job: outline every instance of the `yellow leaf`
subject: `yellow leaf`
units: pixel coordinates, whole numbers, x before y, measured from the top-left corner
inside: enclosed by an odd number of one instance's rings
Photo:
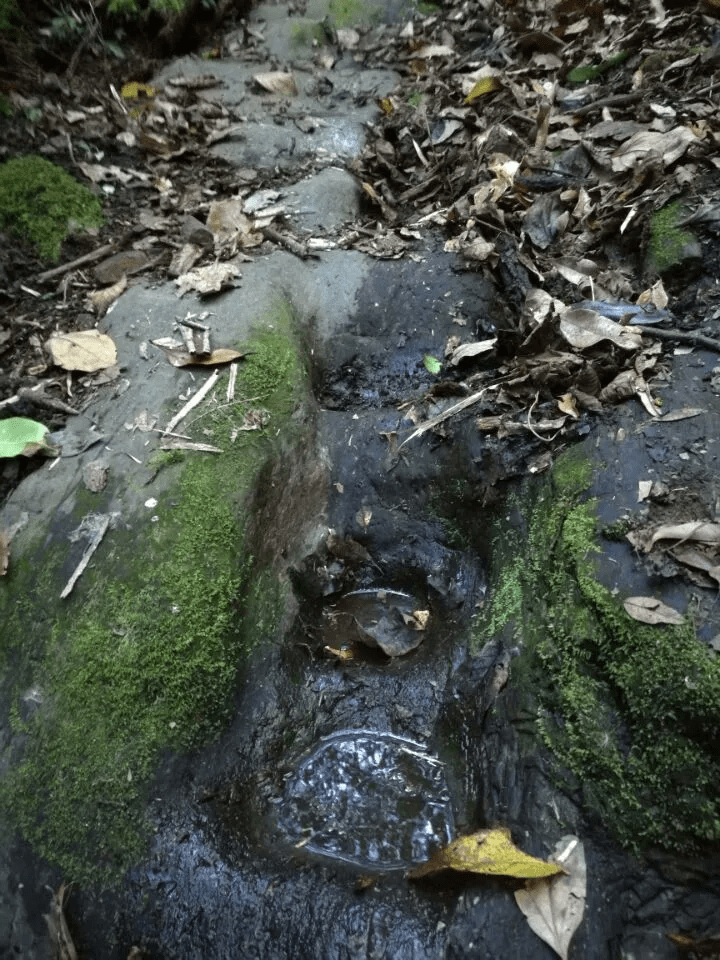
[[[411,870],[408,875],[412,880],[433,875],[445,869],[482,874],[506,876],[521,878],[537,878],[565,872],[562,867],[525,854],[513,845],[508,828],[498,828],[491,830],[482,830],[468,836],[457,839],[439,851],[428,861]]]
[[[387,117],[392,113],[394,109],[394,105],[392,99],[388,97],[386,97],[377,101],[380,108]]]
[[[502,84],[499,78],[495,76],[486,76],[479,79],[472,88],[466,97],[464,103],[470,103],[479,97],[498,90],[502,89]]]
[[[156,92],[154,88],[146,84],[137,82],[127,82],[121,89],[121,94],[124,99],[135,99],[142,95],[150,98],[154,96]]]

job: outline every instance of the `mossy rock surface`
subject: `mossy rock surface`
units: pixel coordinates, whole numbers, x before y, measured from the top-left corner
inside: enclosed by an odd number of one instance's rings
[[[586,810],[600,817],[621,842],[635,849],[657,846],[679,851],[697,850],[720,840],[720,803],[715,786],[720,776],[717,735],[720,712],[720,662],[697,638],[690,622],[678,627],[647,626],[632,619],[624,610],[621,599],[598,581],[596,565],[600,552],[597,536],[596,503],[584,496],[593,475],[591,461],[576,449],[557,461],[550,481],[537,493],[527,488],[518,497],[514,508],[527,518],[527,537],[515,529],[497,531],[494,586],[478,632],[478,642],[500,635],[520,642],[524,651],[512,664],[511,677],[536,719],[536,734],[556,757],[560,779],[565,768],[581,783]]]
[[[4,228],[13,231],[31,242],[43,259],[54,261],[59,258],[62,243],[70,233],[78,229],[100,227],[103,222],[102,209],[99,199],[61,168],[39,156],[31,155],[11,159],[0,166],[0,222]]]
[[[249,655],[272,636],[285,611],[288,587],[272,563],[256,563],[257,545],[250,517],[256,485],[284,446],[307,441],[303,427],[289,418],[305,394],[305,371],[292,335],[290,311],[278,308],[269,327],[259,330],[247,345],[249,356],[237,379],[238,396],[258,398],[254,404],[268,419],[268,430],[238,430],[238,409],[232,405],[207,405],[199,411],[224,455],[158,453],[149,466],[164,473],[161,498],[143,520],[119,518],[66,602],[57,604],[58,588],[72,572],[77,558],[67,548],[67,535],[85,519],[109,513],[122,490],[108,488],[99,497],[83,489],[76,491],[72,513],[59,522],[65,528],[41,535],[19,555],[0,591],[0,619],[4,623],[0,656],[13,733],[12,747],[1,758],[6,769],[0,784],[0,810],[41,855],[60,868],[66,878],[95,883],[111,882],[144,852],[148,835],[148,785],[162,753],[196,746],[219,731],[228,719],[232,696]]]

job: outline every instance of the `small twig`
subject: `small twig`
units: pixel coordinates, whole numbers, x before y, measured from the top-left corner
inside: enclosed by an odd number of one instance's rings
[[[442,413],[421,424],[399,445],[398,451],[407,443],[414,438],[419,436],[438,425],[453,415],[465,409],[481,399],[490,390],[504,382],[507,378],[502,379],[483,388],[479,391],[453,405]]]
[[[568,111],[575,116],[583,116],[606,107],[625,105],[633,103],[642,99],[642,95],[639,91],[635,93],[615,95],[599,99],[574,110]]]
[[[110,525],[112,517],[109,515],[102,515],[98,514],[93,517],[96,525],[94,531],[88,523],[87,527],[90,537],[89,542],[79,563],[60,595],[61,600],[65,598],[70,594],[73,589],[75,584],[87,566],[92,556],[97,549]],[[90,515],[83,522],[90,520]]]
[[[220,372],[216,369],[206,382],[175,416],[168,423],[163,433],[167,433],[174,430],[177,425],[185,418],[190,411],[202,401],[207,394],[216,384],[220,376]]]
[[[41,389],[33,388],[20,388],[17,395],[19,399],[24,399],[39,407],[70,415],[77,415],[81,412],[61,400],[46,396],[43,391],[41,384]]]
[[[280,233],[271,226],[267,226],[262,228],[261,232],[265,238],[285,247],[293,254],[303,259],[313,258],[317,258],[317,254],[309,252],[306,247],[290,235]]]
[[[115,245],[111,243],[103,246],[92,252],[79,257],[74,260],[55,268],[46,271],[40,274],[36,278],[38,282],[43,282],[68,272],[75,268],[94,261],[112,253]]]
[[[674,340],[680,342],[689,343],[693,345],[703,346],[720,353],[720,340],[715,339],[704,335],[691,332],[680,331],[673,329],[665,329],[653,327],[647,327],[633,324],[632,329],[640,331],[643,334],[649,336],[667,340]]]
[[[537,391],[535,398],[528,411],[527,418],[527,424],[528,428],[535,437],[543,442],[550,443],[560,434],[562,427],[555,432],[552,437],[546,438],[540,435],[533,427],[531,421],[531,416],[533,411],[539,400],[540,391]]]

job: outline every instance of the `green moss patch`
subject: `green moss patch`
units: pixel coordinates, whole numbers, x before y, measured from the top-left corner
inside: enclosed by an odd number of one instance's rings
[[[685,252],[691,244],[696,244],[696,238],[692,233],[681,228],[677,225],[684,215],[679,202],[673,202],[655,213],[650,222],[650,238],[648,250],[653,267],[661,274],[678,265],[683,261]]]
[[[10,159],[0,166],[0,223],[4,228],[15,232],[31,241],[44,259],[58,260],[62,242],[74,229],[99,227],[103,221],[100,200],[61,168],[36,155]]]
[[[296,23],[291,26],[291,41],[294,46],[299,47],[325,46],[327,42],[327,37],[325,29],[321,23],[309,21]]]
[[[237,380],[237,397],[260,398],[270,420],[266,432],[237,432],[249,405],[206,401],[198,414],[213,443],[223,448],[223,455],[191,455],[176,469],[178,480],[158,499],[157,522],[109,532],[99,552],[100,559],[87,569],[61,613],[42,621],[42,597],[62,579],[58,546],[33,569],[27,558],[0,587],[0,618],[7,626],[2,640],[8,673],[17,678],[11,709],[17,731],[26,739],[0,785],[0,812],[14,823],[36,851],[60,867],[67,878],[106,883],[140,856],[146,842],[145,814],[148,784],[161,751],[195,746],[224,726],[243,660],[255,645],[271,637],[285,606],[284,586],[273,570],[258,569],[247,548],[245,507],[261,467],[274,453],[274,440],[304,390],[304,373],[287,328],[288,317],[275,316],[272,330],[264,330],[248,348],[252,351]],[[40,622],[32,636],[25,627],[34,620]],[[27,698],[32,685],[38,696]]]
[[[382,6],[372,0],[329,0],[328,11],[334,25],[339,28],[352,27],[362,23],[371,24],[376,24],[382,21]]]
[[[720,711],[720,664],[697,639],[690,624],[675,628],[646,626],[631,619],[616,596],[598,582],[595,572],[598,555],[596,505],[581,498],[589,482],[589,464],[573,453],[557,462],[552,481],[532,498],[528,490],[522,499],[528,506],[529,528],[527,539],[506,529],[497,540],[495,587],[477,639],[483,640],[507,630],[523,642],[523,654],[513,662],[513,681],[530,703],[537,719],[536,731],[562,767],[572,772],[581,784],[586,807],[600,816],[621,842],[634,848],[655,845],[677,850],[690,850],[720,839],[720,801],[716,787],[720,774],[717,734]]]

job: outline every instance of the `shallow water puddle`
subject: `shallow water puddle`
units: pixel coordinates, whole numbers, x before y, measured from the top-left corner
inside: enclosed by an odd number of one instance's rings
[[[292,842],[314,852],[360,865],[381,868],[396,868],[425,861],[437,848],[451,841],[454,827],[451,803],[442,762],[427,752],[423,745],[391,734],[357,730],[337,733],[327,738],[299,765],[288,781],[279,809],[280,826]]]
[[[410,595],[399,591],[382,588],[355,590],[345,595],[327,607],[324,613],[323,635],[325,643],[330,647],[339,648],[348,644],[361,643],[368,647],[381,649],[387,656],[394,657],[401,656],[418,647],[424,638],[429,613]]]

